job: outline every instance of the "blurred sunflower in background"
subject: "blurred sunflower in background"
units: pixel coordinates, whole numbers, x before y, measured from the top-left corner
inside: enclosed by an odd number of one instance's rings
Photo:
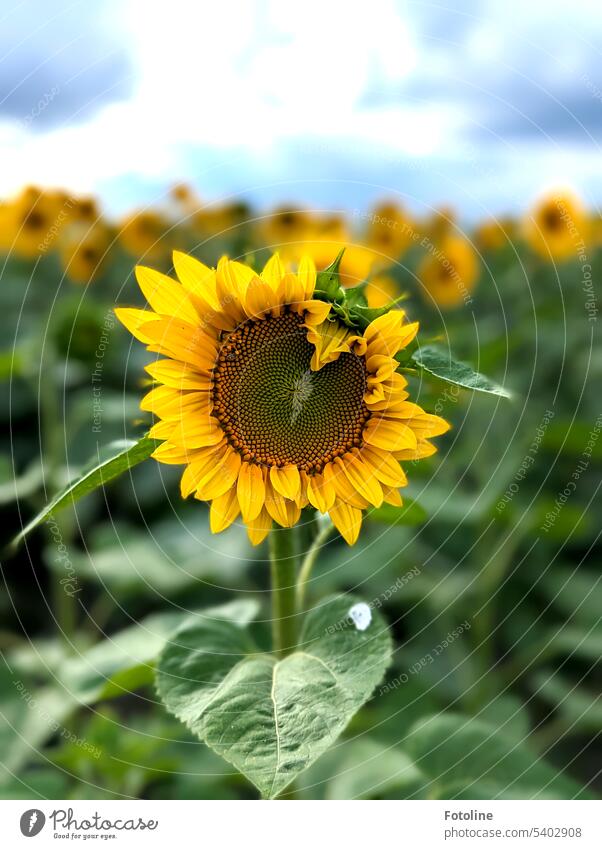
[[[136,256],[144,256],[150,259],[156,259],[164,257],[167,252],[165,242],[166,234],[169,229],[169,224],[158,212],[151,210],[145,210],[132,213],[121,222],[119,229],[119,239],[126,252]]]
[[[307,210],[286,206],[275,208],[260,224],[260,229],[263,241],[270,250],[276,248],[280,249],[284,246],[301,241],[307,238],[312,226],[312,216]]]
[[[479,273],[479,265],[477,256],[469,241],[461,237],[448,236],[424,257],[418,268],[418,276],[423,286],[423,294],[428,298],[432,298],[438,306],[445,308],[455,307],[469,299],[478,279]]]
[[[374,207],[369,217],[369,225],[367,229],[366,240],[368,246],[379,252],[391,262],[401,257],[411,243],[415,225],[409,215],[403,210],[401,206],[393,202],[384,202]]]
[[[510,220],[506,219],[489,218],[480,223],[474,231],[474,241],[478,248],[483,251],[496,251],[502,249],[512,237],[513,233]]]
[[[456,213],[454,209],[448,206],[443,206],[434,210],[430,216],[423,222],[422,229],[426,237],[435,244],[437,244],[452,235],[457,219]]]
[[[524,221],[524,235],[531,248],[543,259],[562,261],[579,254],[579,245],[589,240],[589,220],[579,199],[570,193],[564,192],[554,194],[540,201]]]
[[[100,220],[101,214],[98,204],[95,198],[90,196],[82,196],[71,199],[66,205],[69,220],[79,223],[90,224],[94,224]]]
[[[30,259],[53,246],[60,231],[59,211],[66,198],[65,193],[45,192],[33,186],[27,186],[12,200],[5,204],[2,215],[3,247],[8,250],[14,250],[18,256]]]
[[[245,202],[238,201],[232,203],[212,205],[198,210],[194,215],[192,219],[196,232],[203,237],[211,236],[226,237],[232,238],[236,228],[248,221],[251,215],[251,210]]]
[[[407,381],[397,370],[396,353],[414,339],[419,325],[407,322],[402,311],[390,311],[370,323],[363,332],[345,325],[331,312],[331,303],[315,299],[316,271],[312,258],[303,257],[295,274],[274,254],[260,274],[246,265],[222,257],[215,271],[186,254],[174,253],[174,265],[180,283],[150,268],[137,267],[137,279],[151,309],[116,309],[117,318],[151,351],[164,356],[146,368],[157,385],[143,399],[141,407],[158,418],[149,435],[165,441],[152,454],[160,462],[187,465],[181,480],[181,494],[210,502],[211,530],[219,533],[241,515],[253,544],[263,541],[274,522],[286,528],[296,524],[306,504],[328,515],[349,545],[357,541],[364,509],[384,503],[401,505],[399,491],[408,481],[399,462],[428,456],[436,451],[429,438],[445,432],[449,424],[408,400]]]
[[[62,242],[60,254],[61,260],[65,273],[69,279],[78,284],[86,284],[100,275],[108,253],[111,242],[109,231],[101,223],[86,231],[80,232],[78,237],[72,230],[71,235]]]

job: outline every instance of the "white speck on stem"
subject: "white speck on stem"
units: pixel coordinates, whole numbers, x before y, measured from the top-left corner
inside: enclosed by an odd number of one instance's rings
[[[363,602],[361,602],[354,605],[349,609],[348,614],[350,618],[353,622],[357,630],[364,631],[368,628],[372,620],[372,614],[369,605]]]

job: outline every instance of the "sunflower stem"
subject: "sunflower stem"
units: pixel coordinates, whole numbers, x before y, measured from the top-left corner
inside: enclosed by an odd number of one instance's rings
[[[277,528],[270,533],[270,550],[272,593],[272,623],[273,651],[279,657],[284,657],[293,651],[297,643],[297,616],[296,593],[297,558],[297,540],[296,527],[287,529]]]
[[[310,579],[312,570],[321,549],[328,539],[334,530],[334,526],[328,517],[322,517],[323,520],[321,529],[314,539],[304,558],[299,574],[296,587],[297,601],[297,608],[300,612],[304,609],[306,593],[306,588]]]

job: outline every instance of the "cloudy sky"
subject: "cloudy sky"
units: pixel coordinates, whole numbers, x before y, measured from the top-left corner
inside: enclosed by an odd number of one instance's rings
[[[174,180],[190,180],[205,201],[241,196],[262,206],[278,202],[296,202],[324,208],[361,208],[382,194],[397,194],[416,212],[445,202],[457,206],[467,218],[522,207],[546,188],[572,186],[593,205],[602,200],[602,160],[599,142],[602,128],[602,22],[598,0],[572,2],[499,0],[423,2],[376,0],[366,3],[332,0],[222,0],[214,3],[185,0],[4,0],[0,12],[0,197],[28,181],[99,193],[113,212],[160,200]]]

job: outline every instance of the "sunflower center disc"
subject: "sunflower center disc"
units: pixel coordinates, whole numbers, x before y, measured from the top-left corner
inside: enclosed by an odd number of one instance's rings
[[[364,360],[345,352],[334,362],[326,364],[318,371],[311,371],[310,364],[315,348],[307,340],[302,317],[294,313],[285,313],[281,316],[247,321],[227,336],[221,349],[214,375],[214,415],[219,419],[229,442],[247,461],[280,466],[294,464],[306,472],[321,471],[326,463],[361,443],[363,427],[370,415],[363,400],[366,384]]]

